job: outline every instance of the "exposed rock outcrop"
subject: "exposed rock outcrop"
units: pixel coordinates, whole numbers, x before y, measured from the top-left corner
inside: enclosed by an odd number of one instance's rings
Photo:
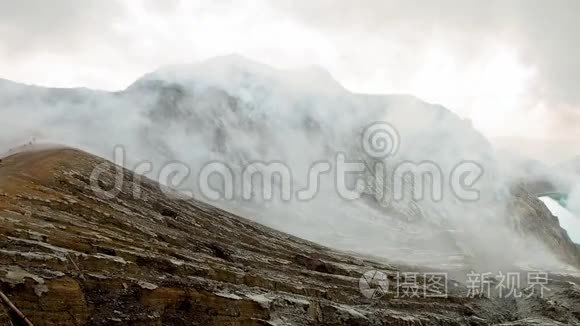
[[[538,239],[554,252],[564,261],[574,266],[580,266],[580,250],[578,250],[578,245],[571,240],[566,231],[560,225],[557,217],[552,214],[542,201],[541,201],[522,184],[513,186],[511,192],[513,196],[509,204],[508,209],[512,214],[514,226],[513,227],[523,235],[532,237]]]

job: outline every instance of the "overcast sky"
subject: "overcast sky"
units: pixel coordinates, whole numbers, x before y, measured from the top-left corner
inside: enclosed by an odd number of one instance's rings
[[[196,62],[213,56],[236,53],[279,68],[287,68],[311,64],[323,66],[341,83],[352,91],[374,93],[410,93],[431,102],[440,103],[461,115],[472,119],[475,126],[491,137],[551,138],[573,140],[580,138],[580,63],[580,1],[571,0],[471,1],[464,0],[450,1],[369,0],[357,1],[309,0],[305,1],[231,0],[194,1],[178,0],[82,0],[0,0],[0,77],[22,82],[51,86],[80,86],[111,90],[122,89],[138,77],[165,64]]]

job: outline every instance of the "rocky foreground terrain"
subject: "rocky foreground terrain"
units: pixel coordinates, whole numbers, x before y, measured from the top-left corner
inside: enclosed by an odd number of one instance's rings
[[[544,296],[531,290],[519,298],[501,298],[497,295],[469,297],[467,285],[460,277],[468,271],[448,271],[446,296],[437,296],[417,284],[426,284],[422,269],[390,264],[381,259],[338,252],[268,228],[200,202],[171,199],[162,192],[158,184],[144,178],[140,179],[127,170],[121,170],[124,181],[117,196],[112,199],[103,198],[91,189],[90,173],[106,160],[77,150],[60,148],[18,152],[4,158],[0,163],[0,289],[7,298],[0,307],[0,325],[25,324],[10,306],[16,307],[34,325],[490,325],[580,325],[580,281],[570,276],[552,275]],[[370,271],[380,271],[388,277],[379,288],[371,281],[371,289],[381,289],[372,298],[360,278]],[[107,163],[109,169],[98,178],[98,185],[105,189],[113,189],[115,177],[113,163]]]

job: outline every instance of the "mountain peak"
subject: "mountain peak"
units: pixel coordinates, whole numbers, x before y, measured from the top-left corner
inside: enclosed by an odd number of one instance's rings
[[[288,69],[278,69],[237,54],[230,54],[222,56],[217,56],[195,64],[183,64],[166,66],[146,75],[137,81],[150,80],[160,80],[185,84],[193,83],[223,88],[234,92],[249,86],[253,87],[257,85],[262,88],[278,87],[294,91],[313,92],[338,92],[346,90],[332,76],[326,69],[317,65],[312,65]]]
[[[209,58],[200,62],[199,64],[204,65],[208,65],[215,64],[222,65],[227,66],[225,65],[233,66],[248,67],[257,66],[266,67],[268,66],[259,62],[244,56],[236,53],[230,53],[232,54],[223,55]]]

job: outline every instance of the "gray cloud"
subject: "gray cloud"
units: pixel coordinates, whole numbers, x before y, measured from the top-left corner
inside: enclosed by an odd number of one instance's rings
[[[109,1],[89,0],[85,1],[65,0],[57,0],[48,2],[40,0],[27,0],[17,1],[1,0],[0,5],[0,50],[7,56],[20,56],[38,52],[51,52],[68,54],[96,42],[111,42],[114,38],[112,27],[113,23],[124,16],[125,7],[116,1]]]
[[[348,89],[359,92],[401,92],[414,94],[429,101],[441,103],[463,116],[472,118],[475,125],[488,135],[499,136],[510,133],[520,137],[539,136],[532,126],[540,122],[546,135],[572,139],[576,136],[574,119],[569,119],[580,109],[580,66],[576,61],[580,56],[580,1],[568,0],[545,1],[537,0],[492,1],[458,0],[425,1],[411,0],[384,1],[380,0],[356,1],[352,0],[282,1],[253,0],[241,2],[228,0],[210,1],[190,1],[182,0],[160,1],[147,0],[125,1],[28,0],[14,1],[0,0],[0,77],[50,86],[82,86],[106,89],[122,89],[142,75],[166,64],[195,62],[211,57],[235,52],[276,67],[316,64],[324,67]],[[533,78],[522,81],[508,71],[503,78],[501,61],[482,86],[477,84],[479,74],[485,74],[486,64],[496,59],[497,49],[503,46],[515,51],[517,64],[534,72]],[[431,51],[439,46],[443,49],[443,63],[432,62]],[[514,90],[500,92],[511,85],[522,86],[524,90],[516,95]],[[447,59],[456,65],[450,72],[446,70]],[[526,112],[540,110],[531,121]]]
[[[449,41],[457,54],[461,54],[464,60],[469,60],[487,47],[499,42],[504,42],[516,48],[523,61],[537,69],[538,76],[535,91],[540,99],[549,100],[551,104],[580,105],[580,95],[576,86],[580,83],[580,65],[576,62],[580,56],[580,20],[578,16],[580,9],[580,2],[571,0],[543,1],[539,0],[499,1],[465,1],[455,0],[433,1],[393,1],[373,0],[364,2],[347,0],[339,1],[321,0],[308,2],[284,1],[275,2],[279,11],[288,13],[300,22],[324,30],[328,33],[364,33],[379,39],[383,38],[387,41],[395,34],[398,41],[408,48],[410,53],[426,46],[429,41],[435,39],[443,39]]]

